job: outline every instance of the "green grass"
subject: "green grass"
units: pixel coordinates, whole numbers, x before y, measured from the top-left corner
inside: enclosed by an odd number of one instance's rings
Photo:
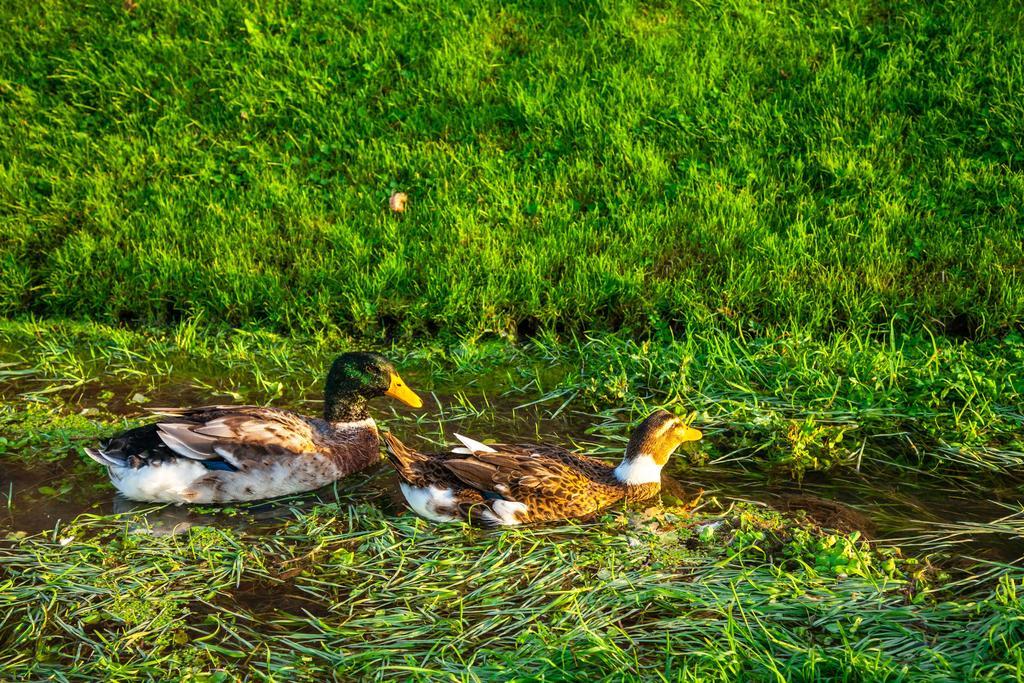
[[[1022,680],[1024,575],[1018,567],[972,561],[978,545],[1021,547],[1024,451],[1024,11],[1016,3],[841,0],[831,2],[331,3],[318,0],[62,2],[14,0],[0,8],[0,324],[0,680],[108,680],[562,680]],[[904,531],[903,550],[814,525],[814,516],[707,500],[690,510],[666,493],[661,511],[617,511],[589,524],[489,533],[419,522],[384,499],[382,472],[340,482],[323,503],[297,497],[270,521],[257,505],[200,511],[185,535],[160,536],[182,510],[107,514],[112,489],[81,448],[141,419],[142,406],[168,402],[271,402],[316,412],[324,366],[335,353],[358,346],[387,352],[433,400],[417,417],[376,406],[379,418],[407,438],[438,442],[457,427],[525,437],[544,432],[614,458],[635,419],[659,405],[691,415],[707,438],[673,459],[673,471],[695,482],[725,473],[798,491],[801,478],[897,489],[875,516]],[[92,511],[27,538],[8,519]],[[386,200],[396,190],[410,194],[408,212],[390,213]],[[914,502],[925,491],[954,501],[938,510]]]
[[[550,415],[566,415],[598,436],[625,441],[631,424],[659,406],[692,415],[707,436],[690,456],[695,464],[723,462],[732,467],[765,467],[799,476],[805,472],[890,467],[962,478],[1014,477],[1024,463],[1024,371],[1024,342],[1017,333],[985,343],[895,336],[885,343],[843,334],[821,341],[783,336],[742,341],[717,331],[704,336],[638,343],[626,335],[607,334],[565,343],[545,334],[519,345],[503,341],[379,347],[413,375],[421,392],[440,391],[443,397],[435,409],[452,418],[468,409],[458,404],[461,392],[470,394],[470,411],[502,423],[514,405],[534,404]],[[52,455],[62,459],[68,446],[81,445],[122,423],[121,411],[139,412],[130,397],[157,393],[171,402],[225,400],[287,403],[318,413],[319,405],[304,406],[303,401],[320,398],[324,371],[332,356],[354,343],[343,338],[298,338],[259,333],[198,330],[190,323],[171,330],[128,331],[102,325],[0,322],[0,361],[11,363],[0,375],[14,381],[18,398],[0,405],[0,439],[6,439],[13,457],[40,458],[40,452],[21,447],[58,445]],[[120,409],[83,418],[80,395],[107,391]],[[503,397],[499,408],[479,402],[485,400]]]
[[[564,3],[336,3],[301,1],[186,3],[162,1],[75,4],[16,0],[0,16],[0,163],[0,311],[132,323],[164,323],[197,317],[222,325],[316,334],[327,328],[353,334],[531,334],[539,330],[668,329],[687,334],[714,328],[747,333],[780,330],[812,334],[896,328],[973,336],[1000,334],[1023,321],[1024,157],[1024,16],[1013,2],[972,2]],[[385,201],[394,189],[410,193],[409,212],[390,216]]]
[[[457,525],[434,527],[411,516],[384,518],[376,507],[339,502],[296,514],[270,536],[199,526],[180,536],[151,536],[136,518],[85,517],[48,535],[18,540],[18,553],[0,556],[6,577],[0,591],[0,675],[35,679],[76,680],[151,678],[291,680],[355,679],[498,680],[589,676],[599,680],[1010,680],[1023,666],[1021,576],[1018,569],[1003,569],[998,583],[959,602],[929,584],[928,573],[890,553],[881,555],[851,537],[822,534],[784,517],[738,508],[719,514],[610,516],[592,525],[495,533],[470,531]],[[700,533],[701,523],[725,522],[711,533]]]

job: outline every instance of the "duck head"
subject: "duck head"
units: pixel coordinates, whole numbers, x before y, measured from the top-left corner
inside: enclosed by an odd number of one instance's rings
[[[423,402],[404,382],[393,365],[380,354],[369,352],[350,352],[338,356],[332,364],[327,376],[324,393],[325,405],[325,419],[329,422],[351,422],[370,418],[365,403],[370,399],[385,395],[392,397],[414,408],[422,408]]]
[[[660,482],[661,470],[677,447],[686,441],[695,441],[702,438],[701,432],[684,424],[681,418],[665,410],[656,410],[635,428],[628,443],[623,460],[614,472],[616,477],[621,483],[636,485]]]

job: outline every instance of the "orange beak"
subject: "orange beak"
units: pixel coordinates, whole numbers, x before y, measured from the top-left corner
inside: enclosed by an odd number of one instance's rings
[[[400,401],[405,404],[413,408],[421,408],[423,403],[419,396],[408,387],[397,373],[391,373],[389,387],[385,394]]]

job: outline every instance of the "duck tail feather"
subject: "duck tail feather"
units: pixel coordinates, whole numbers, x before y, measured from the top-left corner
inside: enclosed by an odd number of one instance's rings
[[[427,459],[425,455],[408,447],[390,432],[383,432],[382,436],[388,458],[399,473],[404,474],[408,472],[412,466]]]
[[[127,466],[126,461],[118,458],[100,449],[86,448],[84,450],[88,456],[100,464],[109,467],[123,467]]]
[[[453,448],[452,452],[460,454],[471,454],[478,452],[484,452],[491,453],[496,452],[494,448],[475,440],[457,433],[453,434],[464,446]]]

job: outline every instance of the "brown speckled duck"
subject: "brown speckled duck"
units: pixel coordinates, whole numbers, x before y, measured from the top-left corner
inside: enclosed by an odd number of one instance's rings
[[[422,400],[407,387],[391,363],[377,353],[352,352],[341,355],[332,364],[325,383],[323,419],[308,417],[286,410],[252,406],[215,406],[175,409],[153,409],[160,418],[157,422],[124,432],[102,443],[98,449],[85,449],[93,459],[106,466],[113,485],[128,498],[139,501],[210,504],[263,499],[316,489],[376,462],[380,456],[378,428],[367,410],[367,400],[384,394],[415,408],[422,407]]]
[[[456,434],[462,445],[449,452],[423,454],[410,449],[389,432],[383,435],[387,453],[401,480],[400,487],[409,505],[417,514],[436,522],[463,520],[485,526],[515,525],[585,517],[623,500],[638,501],[655,496],[661,489],[661,471],[670,456],[681,443],[701,439],[701,432],[685,425],[680,418],[664,410],[658,410],[646,418],[631,435],[623,460],[617,465],[548,445],[487,445]]]

